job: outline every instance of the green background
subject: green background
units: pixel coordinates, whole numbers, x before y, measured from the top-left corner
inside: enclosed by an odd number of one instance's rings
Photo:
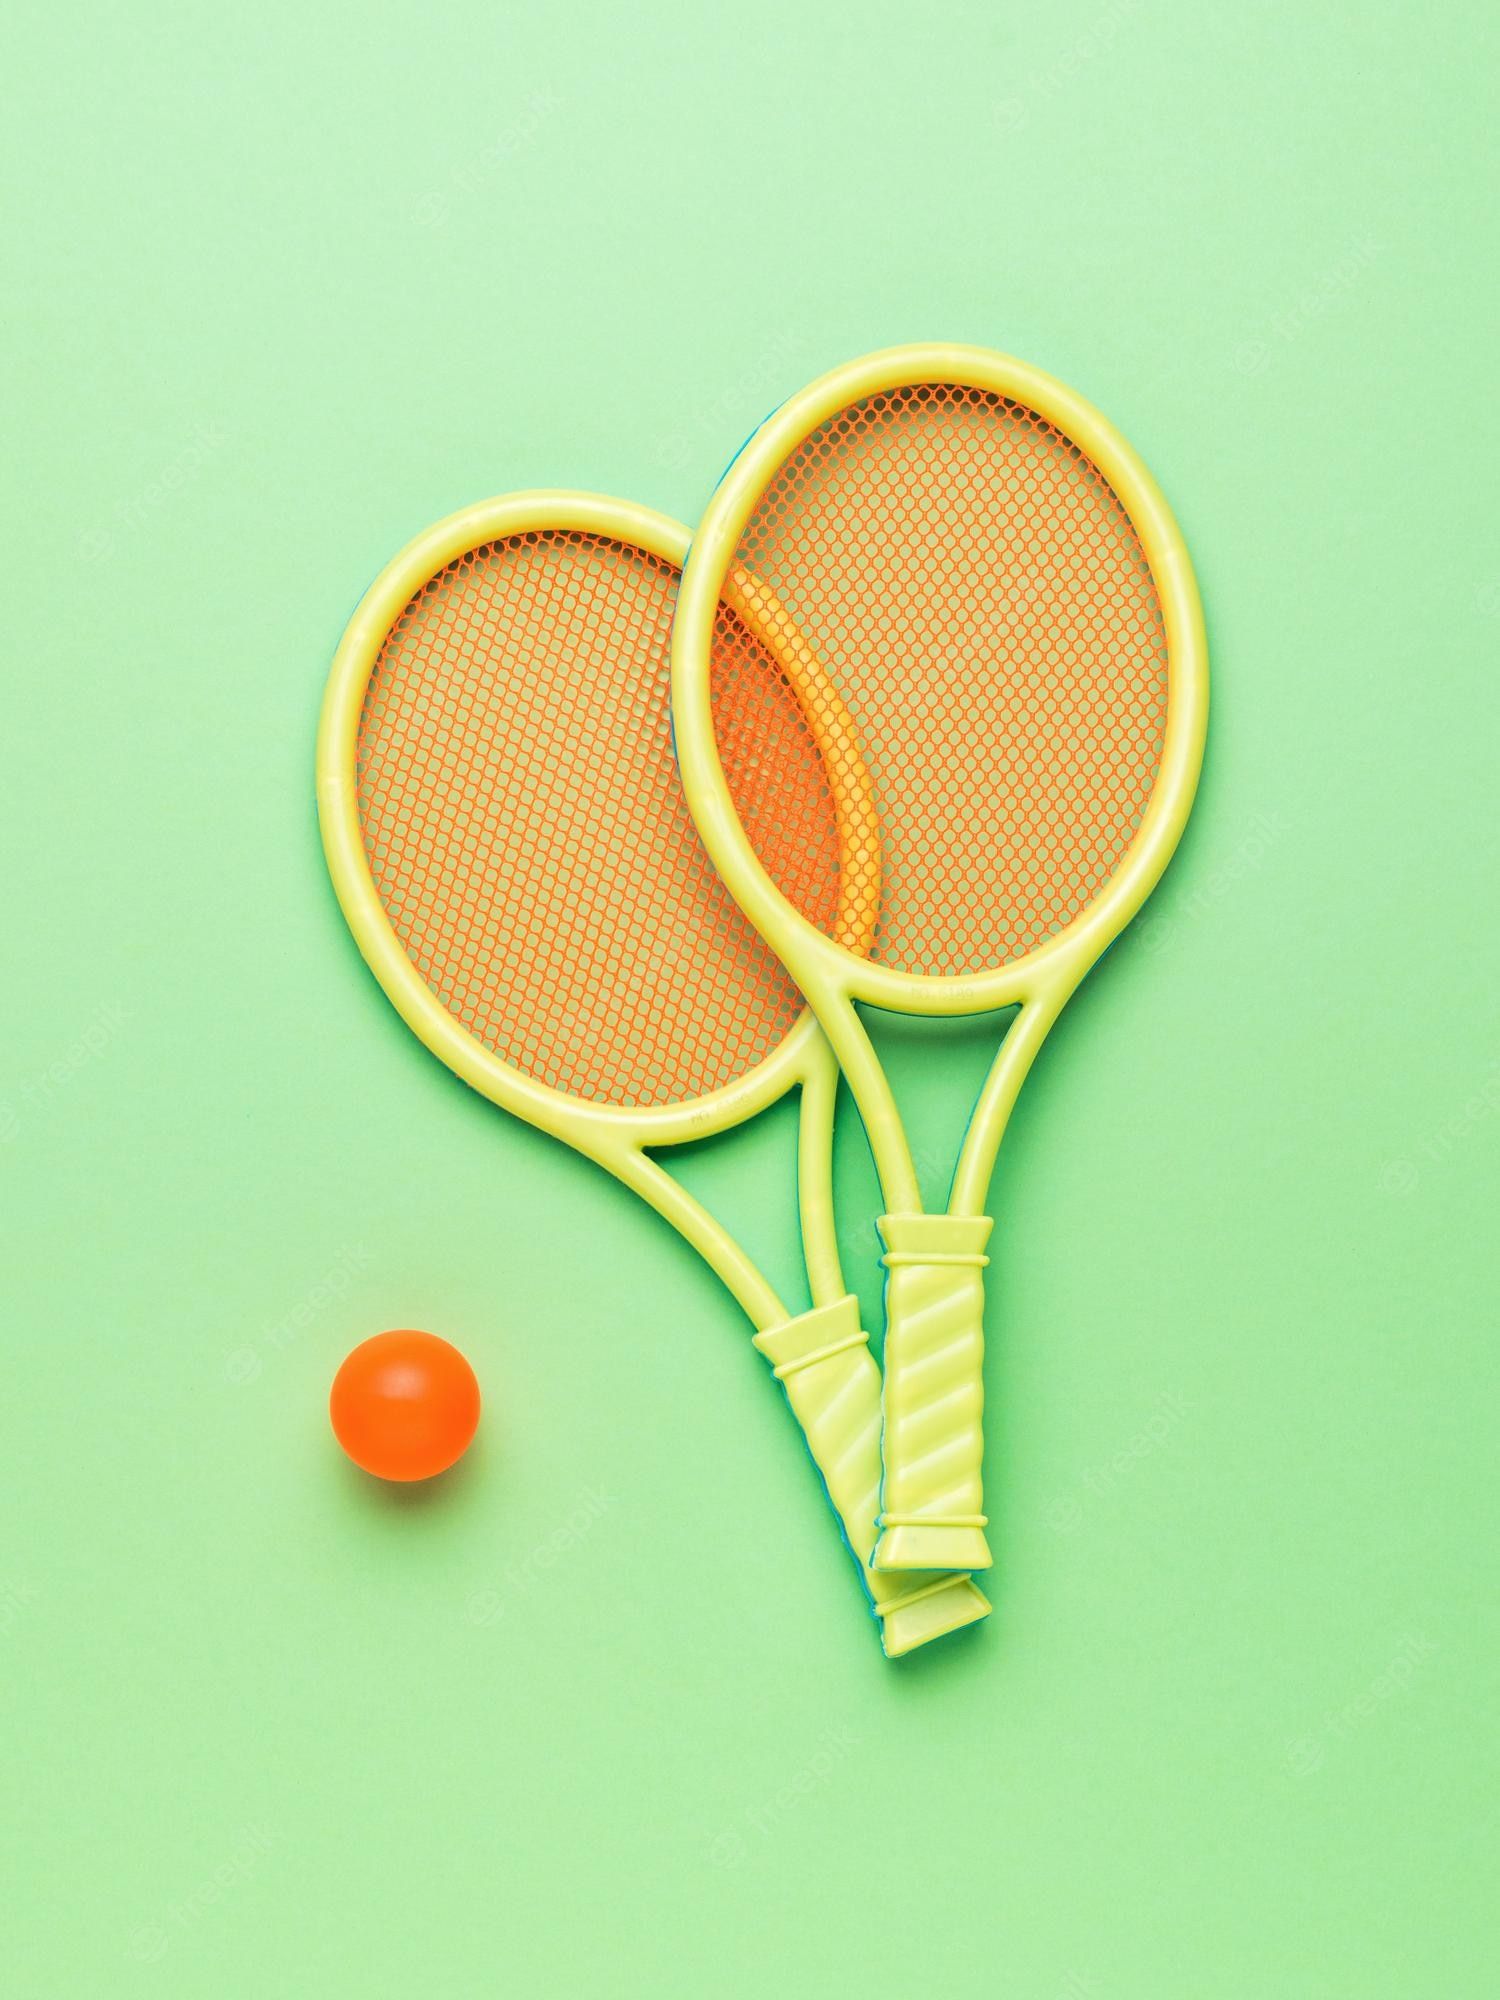
[[[1500,1971],[1481,1913],[1495,1756],[1493,1235],[1500,1100],[1494,791],[1497,639],[1493,14],[1483,6],[844,6],[184,7],[32,9],[8,29],[4,379],[13,405],[4,526],[6,976],[0,1002],[3,1281],[0,1986],[18,1996],[1007,1994],[1037,2000],[1489,1995]],[[695,517],[728,453],[768,408],[821,369],[878,345],[926,336],[1005,347],[1076,384],[1132,437],[1173,501],[1200,569],[1217,679],[1207,771],[1189,836],[1157,900],[1074,1005],[1025,1093],[999,1170],[988,1384],[996,1615],[981,1630],[896,1666],[884,1662],[797,1437],[729,1302],[681,1244],[603,1175],[464,1092],[407,1036],[362,969],[325,885],[312,810],[311,742],[325,668],[353,602],[388,556],[437,515],[511,486],[581,484]],[[328,1379],[357,1337],[400,1323],[433,1327],[472,1354],[488,1397],[481,1442],[431,1490],[378,1491],[341,1461],[325,1428]],[[782,1225],[792,1124],[784,1114],[688,1168],[757,1243]],[[908,1027],[891,1044],[931,1161],[954,1146],[984,1039],[969,1029],[943,1057]],[[840,1149],[850,1265],[870,1292],[875,1198],[857,1130]]]

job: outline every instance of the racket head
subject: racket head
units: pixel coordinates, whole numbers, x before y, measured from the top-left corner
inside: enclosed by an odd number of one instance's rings
[[[1187,820],[1201,763],[1207,708],[1207,665],[1201,606],[1183,538],[1151,475],[1112,424],[1068,387],[1016,358],[964,345],[922,344],[884,350],[829,372],[774,412],[735,457],[710,501],[685,564],[672,639],[673,719],[686,796],[712,858],[737,901],[819,1009],[856,999],[915,1015],[979,1012],[1069,990],[1140,908],[1165,867]],[[1042,657],[1050,618],[1070,622],[1095,773],[1108,771],[1108,680],[1116,631],[1128,634],[1133,692],[1118,796],[1099,786],[1095,845],[1068,883],[1065,838],[1038,869],[1028,933],[1006,935],[1009,899],[1002,846],[947,841],[945,915],[924,949],[921,917],[900,930],[903,898],[911,909],[932,825],[987,827],[982,811],[942,799],[923,833],[924,798],[893,808],[892,733],[903,721],[880,716],[873,667],[899,682],[903,605],[926,604],[925,655],[982,651],[983,635],[964,629],[954,577],[967,565],[1028,673],[1038,715],[999,724],[991,770],[1004,769],[1006,728],[1020,748],[1018,792],[1032,786],[1026,839],[1036,843],[1049,712],[1056,662]],[[713,661],[726,596],[750,577],[777,594],[844,701],[883,817],[881,934],[866,953],[813,924],[780,893],[737,812],[719,752]],[[965,549],[942,545],[943,477],[956,501],[975,458],[996,481],[987,520],[983,500],[964,515]],[[919,699],[931,701],[941,667],[903,719],[918,742],[927,734]],[[861,582],[884,603],[863,627],[852,600]],[[901,539],[882,549],[881,508],[893,509]],[[965,918],[965,865],[985,886]],[[800,542],[793,522],[799,508],[821,524]],[[1018,461],[1003,432],[1040,448]],[[982,441],[945,438],[984,422]],[[988,716],[974,705],[974,736],[982,736]],[[965,926],[977,941],[965,959]],[[1049,504],[1064,526],[1049,530]],[[1122,818],[1139,792],[1133,824]],[[948,716],[961,739],[965,717]]]
[[[320,718],[316,761],[319,819],[326,860],[338,900],[364,959],[408,1026],[453,1072],[493,1102],[617,1170],[641,1149],[714,1134],[753,1116],[829,1058],[814,1019],[793,988],[766,998],[766,981],[785,977],[726,897],[716,920],[735,929],[726,951],[736,964],[724,976],[736,993],[738,954],[751,946],[763,959],[742,977],[770,1010],[758,1033],[766,1048],[721,1082],[660,1102],[608,1101],[556,1087],[517,1063],[459,1018],[415,961],[409,937],[400,936],[386,905],[394,892],[378,849],[390,838],[371,836],[362,802],[361,738],[372,683],[392,638],[428,593],[470,558],[561,539],[613,545],[675,582],[689,543],[686,528],[649,509],[600,495],[540,489],[501,496],[460,511],[421,533],[375,580],[351,619],[334,659]],[[671,775],[663,669],[656,695],[662,770]],[[681,826],[662,824],[676,842],[697,838],[679,800]],[[705,855],[701,857],[710,902],[719,891]],[[533,625],[529,642],[546,654],[549,640]],[[579,638],[575,652],[587,652],[592,641]],[[663,655],[669,600],[661,624]],[[442,921],[461,928],[462,914]]]

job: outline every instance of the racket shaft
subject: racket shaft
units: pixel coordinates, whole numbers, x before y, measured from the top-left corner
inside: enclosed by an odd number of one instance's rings
[[[990,1606],[968,1575],[915,1571],[896,1579],[876,1574],[872,1567],[881,1479],[881,1377],[860,1322],[858,1300],[850,1296],[758,1334],[753,1342],[773,1365],[827,1489],[879,1620],[885,1652],[893,1657],[984,1617]]]
[[[988,1218],[945,1215],[888,1215],[880,1221],[887,1270],[880,1533],[871,1561],[876,1572],[940,1569],[968,1571],[988,1567],[992,1557],[984,1534],[983,1477],[984,1246],[992,1226]]]

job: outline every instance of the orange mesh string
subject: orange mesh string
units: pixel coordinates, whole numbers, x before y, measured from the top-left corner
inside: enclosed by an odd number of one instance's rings
[[[817,658],[849,718],[842,753],[873,788],[880,835],[880,908],[871,957],[913,975],[959,975],[995,968],[1027,955],[1092,902],[1118,866],[1142,819],[1163,756],[1169,665],[1160,608],[1143,551],[1122,505],[1097,469],[1069,438],[1021,404],[969,387],[932,383],[879,394],[823,423],[790,457],[760,500],[733,557],[732,572],[764,581]],[[735,620],[720,612],[715,691],[740,662],[751,677],[766,670]],[[788,832],[769,842],[746,820],[747,835],[773,876]],[[716,711],[719,750],[733,740]],[[854,781],[835,767],[835,790]]]
[[[489,1049],[538,1081],[590,1101],[642,1107],[689,1100],[740,1077],[780,1044],[803,1010],[796,988],[720,886],[688,816],[672,754],[668,714],[668,637],[678,570],[654,556],[600,536],[551,530],[496,541],[453,562],[416,594],[386,639],[364,699],[357,758],[359,809],[368,860],[383,906],[408,956],[449,1011]],[[778,885],[815,924],[831,927],[838,907],[838,839],[832,800],[817,749],[793,695],[763,654],[747,643],[723,696],[731,769],[736,800]]]

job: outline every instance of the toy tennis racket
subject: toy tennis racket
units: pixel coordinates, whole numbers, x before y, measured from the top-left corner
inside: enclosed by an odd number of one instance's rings
[[[879,1477],[879,1372],[839,1270],[827,1159],[837,1075],[830,1051],[794,987],[715,878],[683,803],[669,739],[667,637],[687,532],[649,511],[595,496],[531,492],[484,503],[430,528],[385,569],[356,612],[335,659],[318,736],[318,795],[326,857],[341,905],[365,959],[408,1025],[453,1071],[494,1102],[594,1158],[645,1198],[698,1249],[744,1308],[798,1418],[859,1564],[891,1655],[982,1617],[988,1605],[967,1577],[876,1578],[869,1569]],[[832,723],[809,723],[794,675],[735,673],[724,722],[760,759],[734,775],[741,808],[791,901],[850,938],[867,937],[874,916],[841,888],[840,855],[868,843],[868,793],[856,774],[837,797],[825,773],[854,767]],[[795,1317],[726,1231],[646,1150],[728,1130],[795,1087],[801,1088],[800,1197],[812,1309]]]
[[[1102,417],[1063,385],[1017,361],[979,349],[923,345],[878,353],[825,376],[771,416],[736,458],[711,501],[685,567],[673,638],[674,724],[687,797],[708,850],[734,897],[805,993],[833,1044],[867,1127],[888,1213],[879,1221],[887,1268],[882,1508],[876,1568],[988,1565],[982,1483],[984,1206],[998,1146],[1020,1084],[1064,1002],[1158,880],[1186,820],[1200,766],[1207,702],[1205,639],[1196,588],[1180,533],[1142,462]],[[880,822],[879,905],[872,944],[860,952],[779,881],[775,855],[739,810],[724,754],[722,685],[737,660],[752,679],[778,666],[726,610],[726,593],[765,591],[843,706],[842,754],[858,761]],[[945,1212],[926,1213],[899,1112],[855,1003],[919,1015],[1016,1008],[963,1140]]]

